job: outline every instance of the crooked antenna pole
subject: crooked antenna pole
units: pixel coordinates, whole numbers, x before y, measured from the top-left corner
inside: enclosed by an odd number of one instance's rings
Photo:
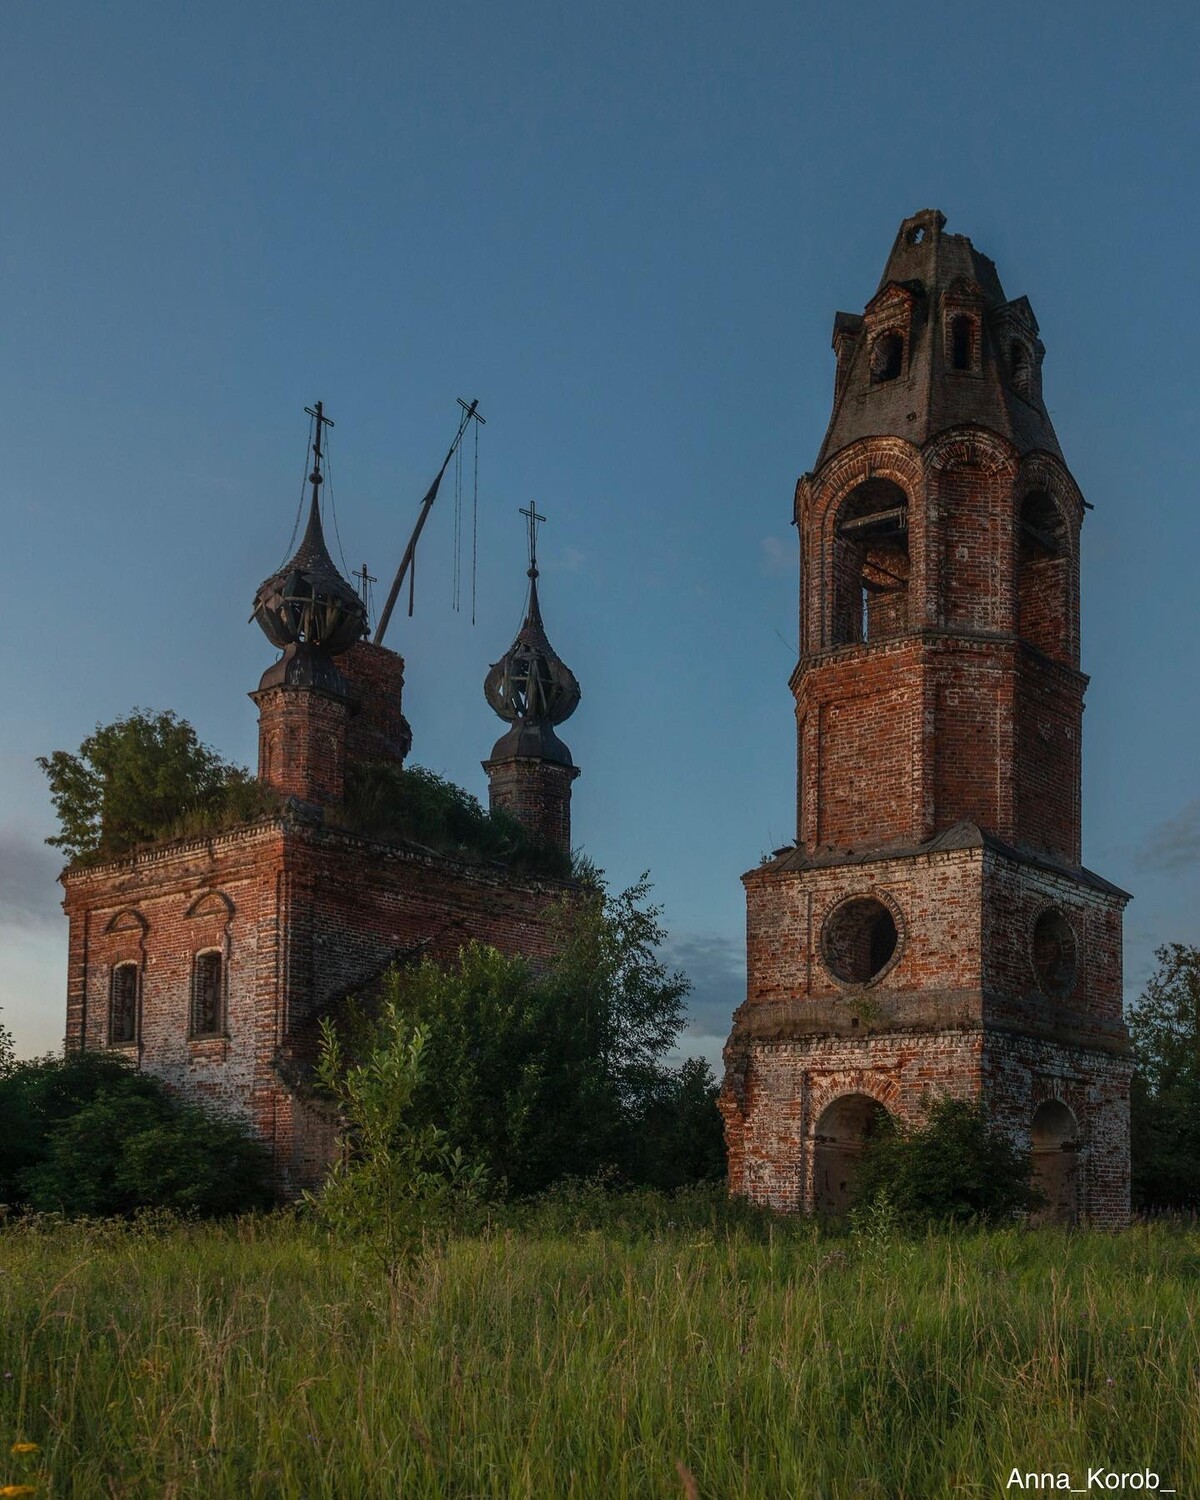
[[[478,400],[473,400],[469,405],[461,398],[457,398],[463,413],[457,432],[441,467],[424,499],[412,534],[408,542],[373,638],[373,644],[380,646],[405,577],[413,570],[416,546],[430,511],[436,499],[441,480],[471,420],[485,426],[485,419],[477,413]],[[412,590],[410,585],[409,615],[413,610]]]

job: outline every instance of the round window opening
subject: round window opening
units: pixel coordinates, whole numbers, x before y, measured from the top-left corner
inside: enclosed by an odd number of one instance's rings
[[[826,965],[835,977],[846,983],[866,983],[879,976],[891,962],[898,946],[898,932],[894,916],[887,906],[876,898],[864,897],[850,900],[837,907],[826,920],[822,941],[823,954]]]
[[[1061,911],[1051,908],[1042,912],[1034,925],[1032,945],[1034,969],[1041,989],[1050,996],[1066,996],[1075,985],[1077,963],[1077,946],[1073,930]]]

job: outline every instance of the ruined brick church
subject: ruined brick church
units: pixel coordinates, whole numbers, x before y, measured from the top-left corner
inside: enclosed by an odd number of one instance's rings
[[[883,1113],[916,1123],[939,1094],[981,1098],[1010,1137],[1030,1150],[1046,1219],[1118,1226],[1129,1217],[1129,1059],[1122,1013],[1122,914],[1128,895],[1081,866],[1081,720],[1087,678],[1079,669],[1079,540],[1086,504],[1065,462],[1042,396],[1042,344],[1028,299],[1006,299],[993,264],[933,210],[902,223],[875,295],[861,314],[837,313],[833,333],[836,370],[832,416],[814,468],[798,481],[793,512],[800,539],[800,659],[791,679],[797,731],[797,841],[746,875],[748,988],[728,1041],[723,1096],[732,1190],[781,1208],[836,1212],[846,1206],[861,1145]]]
[[[172,1085],[183,1097],[243,1119],[270,1148],[276,1187],[287,1196],[318,1183],[335,1147],[334,1120],[308,1086],[319,1017],[376,980],[392,963],[424,956],[450,960],[469,938],[536,959],[550,953],[549,907],[574,885],[354,830],[339,815],[353,768],[380,761],[403,765],[413,737],[402,711],[404,660],[366,635],[367,606],[330,560],[321,523],[323,409],[317,403],[308,527],[295,555],[260,587],[253,614],[279,654],[251,695],[259,715],[258,779],[280,795],[279,811],[220,833],[164,841],[102,864],[71,868],[63,875],[69,930],[67,1048],[113,1048]],[[507,809],[543,843],[570,854],[570,789],[579,772],[555,729],[579,703],[579,684],[549,644],[540,615],[532,507],[528,608],[514,644],[486,675],[485,698],[508,726],[485,762],[492,808]]]

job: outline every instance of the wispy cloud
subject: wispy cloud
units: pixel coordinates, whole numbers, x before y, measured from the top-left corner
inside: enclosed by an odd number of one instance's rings
[[[64,861],[60,854],[20,833],[0,829],[0,923],[24,927],[49,925],[61,919],[61,889],[57,883],[57,876]]]
[[[785,540],[775,536],[767,536],[761,540],[760,568],[763,574],[774,577],[791,575],[797,566],[793,547]]]
[[[1153,828],[1136,854],[1135,863],[1138,868],[1166,873],[1178,873],[1200,865],[1200,799],[1193,799],[1177,813]]]
[[[727,1037],[730,1028],[732,1013],[745,997],[745,961],[743,944],[712,934],[674,936],[664,949],[664,958],[670,968],[683,970],[691,982],[692,989],[687,1001],[689,1018],[685,1030],[686,1037]]]

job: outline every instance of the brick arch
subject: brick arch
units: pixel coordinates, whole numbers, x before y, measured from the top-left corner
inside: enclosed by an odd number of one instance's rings
[[[844,1096],[862,1094],[872,1099],[897,1118],[906,1118],[899,1085],[892,1079],[874,1072],[860,1069],[847,1069],[831,1075],[811,1087],[806,1135],[811,1143],[817,1124],[828,1107]]]
[[[854,443],[834,456],[809,483],[802,522],[810,537],[817,533],[823,541],[827,539],[841,504],[854,488],[871,478],[888,479],[903,488],[913,506],[922,493],[926,471],[919,450],[905,439],[891,437],[874,437]]]
[[[1012,562],[1014,578],[1015,610],[1014,626],[1019,634],[1050,656],[1076,666],[1079,653],[1079,538],[1085,506],[1080,490],[1062,464],[1046,453],[1029,455],[1021,464],[1014,484],[1012,509],[1013,527]],[[1064,548],[1056,599],[1053,594],[1039,599],[1036,584],[1025,598],[1021,592],[1025,581],[1020,560],[1022,508],[1027,497],[1039,490],[1047,495],[1062,519]]]
[[[233,915],[236,909],[232,900],[224,891],[212,889],[199,894],[187,909],[185,916],[189,918],[208,916],[214,916],[227,919]]]
[[[900,438],[871,438],[855,444],[837,454],[809,484],[804,500],[805,515],[801,522],[804,577],[801,591],[806,602],[805,639],[807,650],[821,649],[832,644],[838,635],[838,565],[837,524],[843,505],[858,487],[870,480],[884,480],[897,486],[907,498],[909,517],[908,545],[909,577],[913,580],[914,556],[913,536],[919,539],[922,529],[924,472],[917,449]],[[917,596],[910,580],[907,609],[910,626],[913,622],[913,602]]]
[[[962,466],[978,468],[989,474],[1007,474],[1015,476],[1018,466],[1017,454],[1011,444],[997,434],[987,429],[970,427],[952,429],[940,434],[927,444],[922,454],[927,472],[931,474]]]
[[[149,923],[147,919],[141,912],[134,908],[126,908],[116,913],[105,926],[104,932],[108,934],[135,932],[143,936],[149,931]]]

